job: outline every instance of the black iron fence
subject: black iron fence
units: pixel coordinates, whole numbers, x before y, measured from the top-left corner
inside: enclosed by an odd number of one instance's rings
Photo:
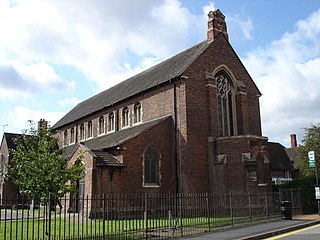
[[[59,198],[50,197],[49,199],[29,199],[19,196],[1,196],[0,239],[133,239],[165,239],[218,230],[248,224],[276,219],[280,219],[280,200],[278,194],[268,195],[219,195],[207,194],[172,194],[154,195],[148,194],[138,195],[116,194],[109,195],[74,197],[69,198],[65,197]]]

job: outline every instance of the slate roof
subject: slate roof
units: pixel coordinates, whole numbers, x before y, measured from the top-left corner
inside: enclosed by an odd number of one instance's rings
[[[285,149],[287,154],[291,161],[293,161],[294,164],[293,164],[295,168],[299,167],[297,166],[298,162],[297,160],[298,156],[298,151],[297,153],[298,147],[294,147],[296,148],[287,148]]]
[[[293,163],[287,154],[285,147],[279,143],[271,142],[268,143],[268,144],[271,168],[272,169],[276,170],[277,169],[290,170],[288,169],[294,170]]]
[[[131,139],[137,136],[165,120],[172,117],[168,116],[165,116],[160,118],[147,122],[134,126],[117,131],[113,133],[107,134],[91,139],[81,142],[81,144],[82,144],[89,148],[91,151],[100,150],[106,149],[118,146]],[[73,144],[73,145],[68,146],[65,153],[67,157],[71,156],[75,150],[77,146],[77,144]]]
[[[92,150],[92,152],[96,155],[97,163],[98,166],[107,166],[122,167],[124,166],[117,158],[105,151],[101,150]]]
[[[138,74],[106,90],[80,103],[71,110],[52,127],[55,130],[67,124],[71,123],[100,110],[108,107],[127,98],[157,86],[177,77],[179,77],[194,60],[211,44],[206,40],[170,58]]]
[[[16,147],[16,142],[15,144],[14,139],[16,139],[16,138],[21,136],[23,134],[11,133],[6,133],[6,131],[3,135],[3,139],[5,139],[8,147],[10,149],[15,149]]]

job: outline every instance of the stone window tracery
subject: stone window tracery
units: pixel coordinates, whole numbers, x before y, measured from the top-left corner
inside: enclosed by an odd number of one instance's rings
[[[160,154],[157,148],[156,147],[151,145],[145,150],[143,158],[144,164],[143,163],[144,169],[144,185],[159,185],[159,177],[160,173],[159,172]]]
[[[219,71],[215,76],[217,87],[217,95],[218,107],[217,105],[218,113],[218,117],[219,135],[220,137],[227,136],[232,136],[236,135],[235,112],[235,89],[231,79],[224,71]]]

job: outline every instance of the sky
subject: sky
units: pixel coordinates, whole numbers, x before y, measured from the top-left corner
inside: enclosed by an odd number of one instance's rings
[[[38,121],[42,118],[47,119],[52,126],[78,103],[194,45],[206,39],[207,27],[207,15],[210,10],[220,9],[226,18],[230,42],[262,94],[260,104],[263,136],[267,136],[269,140],[290,147],[290,134],[296,133],[299,145],[305,134],[304,129],[320,122],[320,0],[152,0],[67,0],[0,0],[0,131],[19,133],[28,127],[28,120]]]

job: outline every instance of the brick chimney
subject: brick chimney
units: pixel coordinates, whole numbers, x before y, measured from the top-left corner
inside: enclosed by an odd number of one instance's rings
[[[296,134],[292,134],[290,135],[291,143],[291,148],[296,148],[297,147],[297,143]]]
[[[40,119],[40,121],[38,121],[38,130],[39,132],[41,128],[47,128],[48,122],[44,119]]]
[[[208,28],[207,37],[208,41],[212,41],[221,34],[223,34],[226,38],[228,40],[227,28],[225,20],[225,16],[221,13],[219,9],[218,10],[212,11],[209,12],[208,17]]]

